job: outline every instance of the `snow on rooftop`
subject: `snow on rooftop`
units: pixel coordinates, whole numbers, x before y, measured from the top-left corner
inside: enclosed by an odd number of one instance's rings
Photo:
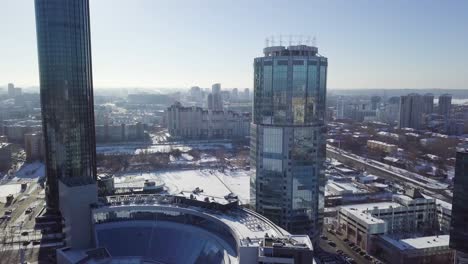
[[[250,194],[249,175],[247,171],[228,171],[222,172],[215,170],[179,170],[175,171],[160,171],[141,173],[127,173],[123,175],[115,177],[115,188],[121,188],[139,186],[143,186],[145,180],[158,180],[164,182],[170,194],[177,194],[183,191],[191,191],[198,187],[203,190],[205,194],[213,196],[222,197],[232,192],[237,195],[242,203],[248,203]]]
[[[179,156],[181,157],[176,157],[172,155],[170,155],[170,163],[175,164],[192,164],[193,157],[189,154],[185,153],[183,153]]]
[[[380,209],[388,209],[392,207],[395,208],[400,207],[402,206],[398,203],[394,202],[378,202],[374,203],[367,203],[361,204],[345,205],[340,207],[346,210],[352,210],[354,209],[360,212],[363,212],[368,210],[370,211],[375,208],[373,207],[377,207]]]
[[[400,207],[401,205],[397,203],[393,202],[377,202],[379,203],[374,203],[358,204],[341,206],[340,209],[344,210],[348,214],[350,214],[367,224],[383,224],[386,222],[383,220],[375,217],[370,213],[376,206],[380,209],[386,209]]]
[[[343,164],[335,159],[332,159],[330,163],[330,165],[335,166],[335,167],[343,165]]]
[[[360,188],[358,188],[358,186],[352,183],[348,182],[338,182],[330,181],[326,184],[334,185],[334,187],[339,189],[342,191],[348,191],[352,193],[366,193],[367,191]]]
[[[426,249],[438,247],[447,247],[448,249],[449,243],[449,235],[432,236],[412,238],[396,240],[386,235],[383,235],[382,238],[386,241],[397,247],[401,250],[422,249]]]
[[[389,137],[397,139],[399,139],[399,135],[395,133],[386,132],[384,131],[380,131],[382,132],[378,132],[377,134],[382,136]]]
[[[451,210],[452,210],[452,204],[448,202],[441,200],[425,194],[421,194],[427,199],[435,199],[436,203],[436,205],[438,205],[446,209]]]
[[[255,239],[256,238],[263,238],[267,234],[270,236],[281,237],[285,235],[289,235],[289,233],[276,225],[265,217],[253,211],[240,207],[231,209],[223,212],[214,210],[207,209],[200,207],[166,203],[160,203],[156,201],[152,201],[152,203],[140,203],[118,204],[102,206],[93,210],[93,213],[108,212],[108,211],[125,212],[138,210],[149,211],[182,212],[186,214],[193,214],[205,218],[214,220],[215,219],[227,225],[237,236],[237,238],[241,240],[247,238]]]

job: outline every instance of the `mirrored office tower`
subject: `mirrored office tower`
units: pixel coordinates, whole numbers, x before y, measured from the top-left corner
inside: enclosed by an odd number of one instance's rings
[[[320,232],[322,224],[324,181],[323,163],[325,159],[325,143],[326,129],[324,120],[326,92],[327,58],[317,55],[318,48],[309,46],[300,45],[287,47],[279,46],[264,48],[264,56],[254,59],[254,116],[251,128],[251,166],[256,169],[251,178],[251,202],[256,210],[292,233],[307,233],[314,239]]]
[[[451,220],[450,233],[450,247],[456,251],[456,256],[457,260],[456,263],[468,263],[468,227],[467,223],[468,215],[468,146],[460,146],[457,150],[456,154],[455,175],[454,179],[453,196]]]
[[[35,0],[36,21],[40,82],[41,102],[46,155],[46,174],[47,178],[46,193],[46,198],[49,209],[58,209],[58,179],[76,178],[74,180],[82,179],[86,182],[95,179],[96,174],[93,96],[89,11],[89,0]]]

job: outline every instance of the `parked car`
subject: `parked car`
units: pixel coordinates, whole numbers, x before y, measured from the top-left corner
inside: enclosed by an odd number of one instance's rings
[[[1,220],[7,220],[11,219],[11,215],[4,215],[0,217]]]

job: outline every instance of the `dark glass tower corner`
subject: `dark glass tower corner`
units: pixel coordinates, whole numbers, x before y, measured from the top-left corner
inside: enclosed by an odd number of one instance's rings
[[[96,165],[93,94],[89,10],[89,0],[35,0],[36,24],[40,81],[41,102],[46,155],[46,199],[49,209],[58,209],[58,179],[81,178],[85,181],[96,180]]]
[[[450,231],[450,247],[453,249],[465,254],[468,254],[468,148],[458,148],[456,156],[456,160],[454,184],[453,194],[452,211]]]

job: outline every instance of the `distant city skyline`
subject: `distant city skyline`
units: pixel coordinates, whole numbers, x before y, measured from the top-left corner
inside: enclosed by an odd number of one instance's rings
[[[214,1],[170,1],[165,2],[146,0],[135,1],[115,0],[100,0],[90,2],[92,37],[93,75],[96,88],[124,87],[163,88],[187,88],[191,86],[209,87],[218,81],[226,88],[253,87],[252,59],[265,44],[265,38],[282,34],[286,43],[290,34],[316,36],[321,53],[334,61],[329,67],[328,89],[383,88],[434,88],[465,89],[468,82],[468,49],[468,18],[464,13],[468,6],[467,1],[425,1],[423,6],[422,2],[398,1],[375,2],[361,1],[294,1],[286,7],[278,1],[249,1],[243,0],[234,2]],[[33,2],[25,0],[7,0],[2,3],[4,12],[0,19],[0,35],[7,41],[0,42],[0,88],[11,82],[20,87],[38,86],[37,53]]]

